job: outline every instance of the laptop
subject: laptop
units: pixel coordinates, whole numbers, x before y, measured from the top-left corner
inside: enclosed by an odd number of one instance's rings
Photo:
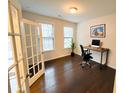
[[[94,39],[92,41],[91,47],[94,47],[99,48],[100,46],[100,40]]]

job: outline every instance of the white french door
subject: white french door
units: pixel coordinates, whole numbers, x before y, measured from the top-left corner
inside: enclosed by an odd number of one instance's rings
[[[24,49],[25,59],[27,63],[27,69],[30,76],[29,77],[29,85],[31,86],[44,72],[44,63],[43,59],[42,46],[42,34],[40,30],[40,25],[37,23],[29,20],[23,19],[23,27],[24,27],[23,29],[24,33],[23,31],[24,46],[23,44],[25,51]]]
[[[28,81],[26,76],[27,72],[26,65],[24,61],[24,59],[22,53],[21,37],[20,24],[20,15],[19,11],[20,11],[19,9],[14,2],[10,0],[8,3],[8,24],[9,22],[8,27],[8,93],[29,93],[29,86]]]

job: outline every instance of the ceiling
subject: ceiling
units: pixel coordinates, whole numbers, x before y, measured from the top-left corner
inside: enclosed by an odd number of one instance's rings
[[[23,10],[35,13],[42,15],[53,17],[57,18],[62,19],[76,23],[78,23],[78,22],[90,19],[97,17],[108,15],[116,12],[116,0],[19,0],[21,4],[22,8],[22,10]],[[69,8],[72,7],[76,7],[78,10],[76,14],[72,14],[69,12]]]

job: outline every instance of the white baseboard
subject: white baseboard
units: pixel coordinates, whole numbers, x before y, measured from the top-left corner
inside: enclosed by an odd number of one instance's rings
[[[116,70],[116,67],[108,64],[107,66],[109,66],[111,68]]]
[[[60,58],[65,57],[71,55],[69,54],[65,55],[64,55],[52,58],[44,60],[45,62],[48,61]]]

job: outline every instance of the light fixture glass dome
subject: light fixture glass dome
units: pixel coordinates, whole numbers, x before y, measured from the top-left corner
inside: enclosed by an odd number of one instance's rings
[[[78,9],[75,7],[71,7],[70,10],[71,13],[76,13]]]

